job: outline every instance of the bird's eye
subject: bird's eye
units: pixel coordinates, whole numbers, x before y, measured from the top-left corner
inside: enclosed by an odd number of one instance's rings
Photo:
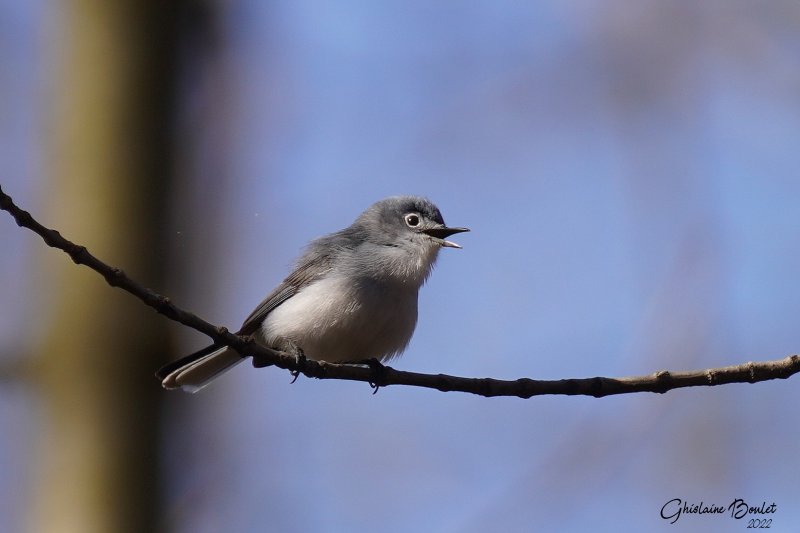
[[[406,224],[410,227],[416,227],[420,224],[420,219],[418,215],[416,214],[411,213],[404,216]]]

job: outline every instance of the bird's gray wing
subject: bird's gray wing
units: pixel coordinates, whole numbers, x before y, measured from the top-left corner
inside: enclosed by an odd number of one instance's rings
[[[263,300],[245,320],[238,334],[243,335],[250,335],[257,331],[266,316],[281,304],[296,294],[302,288],[323,276],[331,270],[331,256],[327,254],[307,254],[300,261],[296,269]]]

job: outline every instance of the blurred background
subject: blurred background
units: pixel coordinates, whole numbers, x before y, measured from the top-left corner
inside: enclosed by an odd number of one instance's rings
[[[473,228],[457,238],[464,250],[445,250],[420,298],[419,328],[398,369],[479,377],[552,379],[695,369],[777,358],[800,351],[800,176],[800,5],[792,1],[425,2],[173,1],[0,1],[0,184],[21,206],[141,282],[212,322],[234,329],[285,274],[307,240],[346,226],[375,200],[394,194],[425,194],[439,205],[448,223]],[[797,404],[798,379],[605,398],[486,398],[405,387],[372,390],[364,383],[290,379],[288,372],[241,365],[197,396],[163,391],[151,374],[159,365],[206,345],[208,338],[163,318],[1,215],[0,223],[0,530],[9,532],[426,531],[436,532],[638,530],[723,531],[746,529],[747,520],[692,514],[671,525],[658,514],[671,498],[726,506],[736,499],[777,505],[771,530],[796,532],[800,526]]]

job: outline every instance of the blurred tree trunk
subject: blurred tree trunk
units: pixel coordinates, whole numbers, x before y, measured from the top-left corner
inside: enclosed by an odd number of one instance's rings
[[[49,177],[43,221],[148,285],[158,287],[163,279],[165,240],[164,215],[172,161],[169,133],[171,125],[176,31],[175,4],[132,0],[76,0],[59,4],[54,17],[58,31],[51,33],[51,87]],[[165,320],[120,291],[111,288],[97,275],[48,249],[41,252],[45,283],[52,283],[44,306],[49,312],[41,318],[44,337],[34,370],[42,401],[42,437],[36,453],[36,470],[29,524],[33,532],[120,533],[158,530],[158,442],[160,389],[152,373],[167,354]]]

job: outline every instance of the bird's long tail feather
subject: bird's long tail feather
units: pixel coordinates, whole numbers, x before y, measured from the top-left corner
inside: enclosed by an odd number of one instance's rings
[[[156,376],[162,380],[162,386],[167,389],[181,389],[188,392],[195,393],[203,388],[220,375],[245,359],[238,352],[226,346],[212,345],[166,365],[156,372]]]

